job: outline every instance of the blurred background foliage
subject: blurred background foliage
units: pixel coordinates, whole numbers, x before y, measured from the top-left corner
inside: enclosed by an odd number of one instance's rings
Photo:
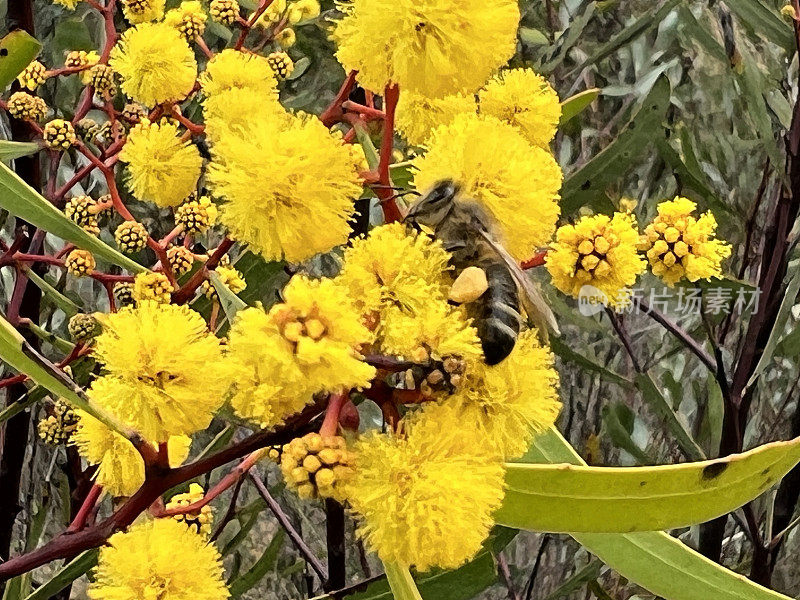
[[[514,66],[531,66],[549,77],[562,99],[592,87],[602,90],[598,99],[561,129],[554,146],[564,172],[563,221],[589,211],[608,212],[614,207],[634,205],[641,224],[653,216],[656,202],[681,194],[712,210],[720,224],[720,236],[734,244],[724,290],[753,293],[754,267],[743,258],[749,242],[757,255],[769,213],[784,177],[784,136],[791,123],[798,70],[792,26],[780,13],[783,0],[597,0],[522,0],[523,17]],[[591,465],[657,464],[684,460],[692,443],[708,457],[718,456],[724,410],[721,387],[707,369],[673,336],[644,314],[624,316],[634,351],[658,389],[643,384],[604,314],[587,317],[573,303],[550,289],[549,296],[562,325],[563,337],[555,342],[564,404],[559,429]],[[426,600],[597,598],[651,598],[644,591],[619,578],[568,537],[497,531],[483,554],[457,572],[426,577],[419,588]],[[313,577],[251,486],[242,486],[237,517],[220,537],[236,598],[307,598]],[[800,335],[797,287],[793,286],[770,337],[745,432],[744,447],[800,434],[798,395]],[[17,549],[55,535],[69,520],[69,488],[63,451],[44,446],[33,433],[23,484],[24,507],[17,525]],[[282,90],[285,106],[318,114],[334,95],[345,75],[333,56],[327,20],[337,9],[327,0],[322,17],[297,29],[298,41],[289,51],[297,68]],[[36,36],[45,44],[41,60],[49,67],[62,65],[66,51],[97,48],[103,40],[100,16],[82,6],[72,13],[43,0],[35,0]],[[741,348],[747,310],[730,318],[706,310],[706,316],[675,314],[672,318],[698,340],[718,339],[723,363],[732,365]],[[325,556],[325,533],[323,508],[299,511],[296,496],[284,492],[276,469],[269,467],[271,490],[314,551]],[[283,266],[245,254],[237,262],[247,281],[244,300],[271,302],[285,277]],[[791,531],[774,567],[773,587],[792,596],[800,592],[800,567],[795,559],[800,537]],[[749,572],[752,549],[739,517],[728,521],[723,544],[723,564],[742,573]],[[48,282],[84,307],[104,310],[104,293],[91,281],[61,278]],[[56,109],[69,116],[80,88],[74,78],[50,78],[43,94]],[[348,522],[349,581],[356,582],[377,572],[358,546]],[[46,329],[67,338],[65,321],[51,301],[45,303]],[[234,430],[215,424],[195,450],[228,441]],[[130,202],[155,237],[160,234],[156,209]],[[211,21],[206,38],[212,48],[225,46],[232,33]],[[762,524],[772,512],[773,492],[754,503],[755,514]],[[378,582],[351,598],[390,598],[385,582]],[[645,300],[663,292],[663,284],[648,276],[640,284]],[[699,542],[699,527],[673,533],[695,548]],[[102,194],[100,178],[88,180],[86,193]],[[66,180],[74,167],[65,161],[60,168],[59,184]],[[86,361],[76,377],[85,383],[93,366]],[[0,283],[6,298],[10,292],[10,274],[4,271]],[[0,23],[6,23],[7,1],[0,1]],[[72,589],[72,598],[84,597],[80,580]],[[37,581],[49,575],[44,568],[33,575]],[[8,123],[1,122],[2,137],[9,137]],[[320,258],[317,266],[324,271],[331,263]],[[789,277],[797,277],[796,263],[791,263]],[[362,420],[379,419],[381,415],[362,414]]]

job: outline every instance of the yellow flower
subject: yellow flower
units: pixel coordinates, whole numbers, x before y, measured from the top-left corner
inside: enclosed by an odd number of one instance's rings
[[[97,401],[140,432],[148,440],[161,443],[174,435],[188,435],[207,427],[214,413],[222,405],[229,381],[223,365],[219,341],[207,331],[206,323],[200,315],[187,307],[151,302],[140,302],[136,308],[127,308],[102,317],[104,332],[95,339],[95,356],[103,366],[106,374],[93,383],[91,390]]]
[[[503,498],[503,464],[482,452],[483,439],[472,436],[470,445],[464,442],[458,423],[450,423],[442,430],[417,426],[412,422],[406,429],[406,437],[371,433],[357,442],[354,448],[356,473],[347,486],[347,497],[353,509],[362,519],[358,532],[370,550],[376,552],[382,561],[414,566],[421,572],[434,567],[451,570],[471,559],[480,548],[493,524],[492,514]]]
[[[154,301],[161,303],[168,304],[171,300],[171,295],[174,290],[166,275],[160,272],[147,272],[138,274],[134,277],[133,292],[133,299],[135,303]]]
[[[17,77],[17,80],[22,88],[33,92],[37,87],[45,82],[47,78],[47,69],[42,63],[37,60],[33,60]]]
[[[320,13],[320,5],[318,0],[297,0],[291,4],[291,11],[294,15],[295,23],[317,17]]]
[[[37,96],[33,96],[25,92],[18,91],[13,93],[8,100],[7,105],[7,110],[12,117],[19,119],[25,119],[35,121],[41,121],[46,115],[48,108],[44,100]]]
[[[475,329],[462,308],[450,306],[444,299],[430,298],[425,305],[414,310],[407,310],[397,306],[390,306],[381,312],[381,319],[378,331],[380,349],[385,353],[412,358],[423,349],[435,359],[440,360],[450,356],[477,358],[482,356],[481,346]]]
[[[89,275],[96,267],[96,262],[94,256],[88,251],[80,249],[73,249],[67,256],[65,260],[65,266],[68,273],[76,277],[81,277]]]
[[[159,519],[135,524],[126,531],[113,534],[100,552],[94,580],[87,593],[91,600],[225,600],[230,596],[224,582],[224,572],[221,555],[213,544],[174,519]]]
[[[491,79],[479,93],[480,110],[482,114],[494,116],[518,128],[531,143],[546,149],[555,135],[561,115],[561,105],[557,94],[544,77],[529,69],[512,69],[503,71]]]
[[[248,129],[220,131],[212,147],[213,160],[208,169],[207,180],[214,193],[227,201],[221,208],[220,222],[227,226],[232,237],[249,245],[268,260],[285,259],[291,262],[299,262],[346,242],[351,228],[349,221],[354,211],[353,201],[361,192],[356,155],[339,139],[331,134],[317,117],[302,115],[289,117],[289,125],[285,127],[271,120],[255,120]]]
[[[241,273],[231,266],[220,265],[213,270],[218,275],[222,283],[235,294],[238,294],[248,286]],[[205,281],[201,288],[205,295],[211,299],[218,299],[217,291],[210,281]]]
[[[211,0],[209,7],[209,13],[214,21],[230,26],[234,23],[239,15],[240,9],[239,4],[237,0]]]
[[[282,448],[280,463],[280,468],[288,487],[295,490],[299,497],[304,499],[315,498],[333,498],[341,502],[345,499],[343,492],[346,483],[352,476],[352,453],[348,451],[345,439],[339,436],[322,436],[318,433],[310,433],[302,437],[294,439]]]
[[[209,503],[198,510],[187,513],[173,515],[172,518],[178,522],[183,524],[195,532],[207,537],[211,536],[211,530],[213,519],[213,508]],[[205,491],[202,486],[196,483],[191,483],[187,492],[174,495],[166,505],[166,509],[181,508],[187,507],[203,499],[205,495]]]
[[[359,71],[359,81],[369,89],[379,91],[388,83],[398,84],[400,88],[434,97],[440,97],[457,92],[473,92],[483,84],[493,71],[503,65],[514,53],[516,46],[516,33],[520,16],[516,0],[496,0],[490,3],[483,0],[355,0],[343,6],[346,16],[339,21],[333,34],[338,47],[337,57],[345,69]]]
[[[192,194],[187,201],[179,206],[175,213],[175,217],[176,223],[182,225],[185,232],[194,235],[202,233],[215,224],[218,214],[218,209],[208,196],[202,196],[196,199]]]
[[[477,356],[481,354],[475,330],[466,318],[462,310],[448,305],[447,297],[451,282],[449,261],[450,256],[438,242],[426,235],[407,230],[405,225],[396,223],[375,227],[367,237],[354,240],[351,247],[345,249],[343,269],[337,279],[347,290],[369,322],[374,322],[379,348],[389,354],[411,357],[423,351],[437,359],[452,355]]]
[[[72,438],[80,454],[89,464],[98,466],[94,480],[113,496],[132,496],[145,481],[145,466],[142,457],[128,440],[85,412],[79,412],[80,418],[77,429]],[[171,467],[178,467],[188,456],[191,440],[188,436],[171,436],[168,441],[168,453]]]
[[[250,89],[261,94],[265,98],[277,95],[277,83],[274,77],[273,72],[266,58],[261,56],[232,49],[225,49],[208,62],[206,69],[199,79],[205,96],[212,96],[226,90],[241,88]]]
[[[646,227],[645,232],[640,241],[640,249],[646,252],[653,273],[671,286],[684,278],[692,282],[713,277],[722,277],[721,262],[731,254],[731,246],[724,241],[715,239],[717,224],[712,212],[707,212],[696,219],[692,214],[696,208],[696,204],[687,198],[677,197],[673,200],[660,203],[657,208],[658,213],[653,222]]]
[[[394,305],[412,311],[425,306],[430,298],[446,299],[450,283],[449,266],[450,255],[443,247],[441,242],[423,234],[410,230],[401,222],[374,227],[366,237],[356,238],[344,253],[344,265],[337,280],[348,287],[351,296],[365,312],[380,311]]]
[[[70,10],[74,10],[80,0],[53,0],[54,4],[60,5]]]
[[[411,144],[419,146],[423,145],[434,129],[442,125],[449,125],[456,116],[463,113],[475,113],[477,107],[473,96],[460,93],[448,95],[441,98],[431,98],[427,96],[410,92],[404,92],[400,94],[396,117],[396,126],[401,135]]]
[[[468,361],[465,375],[452,396],[437,403],[429,403],[419,415],[420,421],[438,423],[434,428],[446,427],[448,423],[460,423],[459,431],[476,430],[475,436],[487,450],[505,460],[518,457],[527,450],[534,435],[542,432],[554,424],[561,406],[558,396],[558,375],[553,366],[553,359],[549,348],[539,346],[534,329],[521,333],[511,354],[505,360],[494,366],[489,366],[481,361]]]
[[[120,154],[120,160],[127,163],[126,187],[140,200],[153,202],[161,207],[176,206],[195,190],[200,174],[203,160],[196,146],[180,138],[177,125],[166,120],[156,124],[144,119],[132,128],[127,141]]]
[[[205,132],[208,140],[212,144],[229,132],[233,132],[235,136],[241,137],[257,122],[269,122],[282,127],[291,122],[290,116],[278,102],[277,92],[266,94],[255,87],[223,89],[206,98],[203,103],[206,126]]]
[[[635,218],[628,213],[615,213],[612,219],[605,215],[587,216],[580,219],[573,225],[566,225],[559,228],[556,235],[556,240],[547,256],[547,268],[556,287],[564,293],[577,298],[584,285],[591,285],[602,291],[613,306],[624,306],[629,300],[624,290],[634,284],[636,279],[646,268],[646,262],[637,251],[639,239]]]
[[[416,187],[422,191],[445,179],[452,179],[460,185],[464,195],[477,201],[492,215],[499,225],[505,246],[514,257],[520,260],[531,257],[536,248],[550,243],[560,211],[558,192],[562,182],[562,172],[552,155],[543,149],[534,147],[513,127],[494,118],[465,114],[456,117],[450,125],[437,128],[429,139],[427,153],[413,161],[416,172],[414,180]]]
[[[361,361],[358,346],[371,340],[371,334],[361,322],[360,315],[351,302],[345,289],[328,279],[314,280],[296,275],[283,290],[284,302],[275,305],[268,313],[260,308],[249,308],[239,312],[229,337],[228,356],[237,384],[230,402],[238,415],[259,423],[266,428],[276,425],[311,402],[313,394],[367,385],[375,373],[374,368]]]
[[[166,14],[164,22],[179,31],[180,35],[188,42],[192,42],[198,37],[202,36],[205,30],[205,25],[207,17],[201,3],[197,0],[184,0],[178,7],[170,10]]]
[[[132,24],[137,24],[159,20],[164,16],[165,0],[121,0],[122,8],[126,19]]]
[[[261,27],[267,27],[276,22],[283,16],[287,9],[287,0],[273,0],[256,22],[256,26]]]
[[[182,100],[189,94],[194,85],[197,74],[197,65],[192,51],[186,42],[174,28],[164,23],[143,23],[125,32],[111,52],[109,64],[123,79],[122,90],[135,101],[147,106],[151,106],[165,102]]]

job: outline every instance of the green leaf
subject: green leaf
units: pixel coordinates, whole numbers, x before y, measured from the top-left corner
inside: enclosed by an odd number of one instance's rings
[[[0,161],[5,162],[35,153],[40,149],[39,143],[31,142],[20,142],[5,140],[0,140]]]
[[[48,232],[91,252],[97,257],[135,273],[147,271],[144,267],[110,247],[97,238],[89,234],[68,218],[28,185],[5,164],[0,163],[0,207],[12,214]]]
[[[767,589],[709,560],[664,532],[641,532],[625,534],[574,534],[574,538],[588,550],[621,575],[666,600],[785,600],[791,600],[786,596]],[[580,457],[555,429],[536,438],[530,452],[531,458],[545,462],[558,463],[584,464]]]
[[[604,431],[614,444],[634,457],[639,464],[653,464],[654,460],[633,441],[632,436],[634,415],[632,410],[621,401],[602,407],[601,413]]]
[[[248,306],[244,301],[231,291],[229,287],[224,283],[216,272],[212,270],[209,275],[211,282],[216,290],[223,310],[229,322],[232,323],[237,313]]]
[[[657,81],[637,112],[615,139],[583,166],[566,178],[562,190],[562,213],[571,214],[586,205],[601,211],[608,208],[607,188],[621,179],[631,167],[633,158],[645,152],[648,145],[655,139],[664,136],[662,122],[670,101],[670,84],[666,77],[662,76]]]
[[[286,79],[290,81],[297,79],[303,75],[307,71],[311,64],[310,58],[306,57],[302,57],[294,64],[294,68],[291,74]]]
[[[567,596],[581,589],[587,583],[596,580],[600,575],[602,564],[599,560],[595,559],[581,569],[562,583],[552,592],[546,596],[544,600],[555,600],[562,597]]]
[[[284,532],[281,528],[274,536],[260,557],[252,567],[245,573],[233,581],[229,587],[231,598],[238,598],[248,591],[272,569],[277,561],[278,553],[284,538]]]
[[[778,482],[800,459],[800,438],[787,442],[778,442],[760,446],[748,452],[710,461],[643,467],[596,467],[565,465],[510,463],[506,465],[506,495],[502,506],[495,514],[495,521],[505,526],[534,531],[561,533],[573,532],[620,533],[674,529],[708,521],[732,511],[755,498]]]
[[[635,382],[636,386],[642,394],[642,398],[664,419],[668,428],[673,435],[686,456],[695,461],[705,459],[706,455],[694,439],[684,423],[647,372],[636,375]]]
[[[634,39],[653,28],[658,27],[667,16],[682,0],[668,0],[657,11],[649,11],[644,15],[627,26],[605,43],[590,56],[567,74],[565,77],[569,78],[587,66],[597,63],[610,55]]]
[[[800,262],[796,260],[790,264],[790,270],[793,271],[793,275],[787,287],[787,289],[780,306],[778,314],[775,319],[767,343],[761,356],[746,387],[747,388],[753,385],[760,376],[763,371],[771,361],[780,340],[784,337],[786,325],[788,321],[800,287]]]
[[[37,402],[43,399],[48,393],[46,389],[40,386],[37,386],[26,393],[26,395],[15,402],[9,405],[0,412],[0,425],[4,422],[23,411]]]
[[[15,30],[0,39],[0,92],[8,87],[38,54],[41,47],[41,43],[23,30]]]
[[[752,33],[787,49],[794,47],[795,43],[791,24],[784,20],[760,0],[726,0],[725,4],[738,18],[741,25]]]
[[[560,127],[578,115],[590,105],[600,94],[600,89],[596,88],[592,88],[569,97],[561,103],[561,108],[562,112],[560,122]]]
[[[45,583],[32,593],[25,598],[25,600],[47,600],[65,588],[78,578],[85,574],[97,564],[98,554],[98,549],[92,549],[84,552],[70,562],[62,567]]]
[[[551,350],[557,355],[563,359],[578,364],[588,371],[598,373],[602,378],[628,389],[633,389],[634,383],[630,380],[617,373],[612,371],[589,358],[585,349],[580,353],[573,350],[559,338],[553,336],[550,340]]]
[[[16,371],[27,375],[32,381],[45,388],[57,396],[64,398],[70,403],[94,417],[111,429],[130,439],[133,433],[111,416],[96,407],[85,395],[69,378],[32,348],[5,318],[0,317],[0,358]]]
[[[436,570],[416,575],[415,580],[418,589],[424,598],[440,600],[469,600],[479,594],[498,580],[498,575],[494,555],[503,550],[517,534],[517,530],[499,527],[494,528],[484,546],[470,562],[454,570]],[[352,600],[391,600],[392,592],[387,581],[383,579],[369,584],[365,590],[346,596]],[[329,594],[313,599],[318,600],[331,597]]]
[[[28,267],[24,267],[25,272],[29,280],[35,284],[51,301],[69,317],[81,312],[81,308],[77,304],[60,292],[48,282]]]
[[[395,600],[423,600],[410,573],[407,567],[391,562],[384,562],[385,572]]]

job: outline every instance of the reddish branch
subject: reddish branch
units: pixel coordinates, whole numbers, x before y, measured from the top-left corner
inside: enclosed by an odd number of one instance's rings
[[[399,89],[397,85],[390,85],[385,88],[384,96],[385,114],[383,121],[383,134],[377,175],[380,187],[375,188],[375,193],[381,201],[386,223],[402,221],[403,217],[398,208],[392,188],[393,187],[390,175],[389,168],[391,162],[394,140],[394,128],[396,107],[399,99]]]
[[[286,443],[296,436],[311,430],[311,423],[320,412],[320,405],[314,404],[286,422],[284,426],[272,432],[259,432],[213,455],[175,469],[166,469],[150,466],[146,467],[146,479],[141,488],[112,515],[98,524],[76,533],[64,532],[43,546],[31,552],[14,557],[0,565],[0,582],[58,559],[75,555],[90,548],[100,546],[114,531],[126,528],[168,490],[264,447]],[[145,461],[149,465],[155,465],[155,457]]]

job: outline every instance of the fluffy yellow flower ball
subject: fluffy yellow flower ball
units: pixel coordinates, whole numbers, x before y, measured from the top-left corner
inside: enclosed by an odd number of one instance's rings
[[[271,123],[275,126],[283,127],[292,122],[290,116],[278,102],[277,93],[265,93],[257,87],[245,87],[239,88],[223,89],[206,98],[203,103],[206,126],[205,134],[211,144],[232,131],[233,135],[240,136],[257,122]]]
[[[140,200],[152,202],[163,207],[175,206],[179,204],[195,190],[200,176],[203,161],[197,147],[187,141],[181,140],[177,125],[164,120],[159,123],[152,123],[145,118],[140,123],[132,128],[127,141],[120,154],[120,160],[127,164],[125,183],[130,192]]]
[[[354,211],[354,201],[361,193],[361,184],[358,176],[359,162],[351,149],[335,136],[315,117],[302,115],[288,118],[288,125],[268,119],[255,121],[246,129],[220,131],[212,147],[213,158],[207,173],[208,184],[218,196],[227,201],[221,206],[220,222],[227,226],[232,237],[249,245],[268,260],[285,259],[291,262],[299,262],[346,242],[351,229],[349,221]]]
[[[624,290],[634,284],[636,279],[646,268],[646,262],[638,253],[639,236],[634,216],[624,213],[615,213],[612,219],[605,215],[587,216],[580,219],[573,225],[566,225],[559,228],[556,235],[556,240],[547,256],[546,265],[555,286],[564,293],[577,298],[584,285],[591,285],[602,291],[613,306],[624,306],[629,300]]]
[[[670,286],[685,278],[692,282],[713,277],[722,277],[721,262],[731,254],[731,245],[721,240],[715,239],[717,224],[712,212],[707,212],[698,218],[692,215],[696,209],[696,204],[687,198],[677,197],[673,200],[660,203],[657,208],[658,213],[653,222],[646,227],[645,233],[640,240],[640,249],[645,250],[653,273]]]
[[[147,441],[164,442],[174,435],[188,435],[207,427],[217,409],[222,405],[229,383],[228,375],[221,363],[222,358],[219,340],[208,332],[204,318],[187,307],[143,301],[135,308],[125,307],[117,313],[102,316],[103,332],[95,341],[95,357],[103,365],[105,374],[93,383],[91,393],[96,400],[138,431]]]
[[[419,415],[419,419],[435,429],[443,428],[453,423],[459,423],[461,431],[474,431],[474,437],[480,440],[484,450],[504,460],[515,459],[526,452],[534,435],[543,432],[554,424],[561,407],[558,392],[559,380],[549,348],[539,345],[535,330],[528,330],[521,333],[511,354],[496,366],[489,366],[481,361],[470,361],[463,379],[452,396],[437,403],[429,403]]]
[[[128,440],[88,414],[79,411],[80,421],[72,439],[82,457],[89,463],[98,467],[95,476],[96,483],[102,486],[105,491],[114,496],[132,496],[145,481],[145,464],[140,454]],[[168,453],[171,467],[178,467],[188,456],[192,439],[187,436],[171,436],[168,441]]]
[[[452,179],[461,186],[464,195],[479,202],[497,221],[506,247],[515,258],[522,260],[530,257],[538,247],[548,244],[551,240],[560,211],[558,194],[562,181],[562,172],[552,155],[543,149],[533,146],[512,126],[493,117],[464,114],[456,117],[450,125],[437,128],[429,139],[427,153],[413,161],[415,186],[422,192],[443,179]]]
[[[207,96],[212,96],[226,90],[241,88],[250,89],[258,92],[262,95],[264,100],[269,96],[275,96],[277,92],[277,83],[269,63],[265,57],[232,49],[225,49],[210,60],[200,78],[203,93]]]
[[[133,525],[128,531],[114,534],[100,551],[94,579],[88,590],[90,600],[226,600],[230,595],[225,585],[222,558],[214,544],[209,544],[204,536],[197,534],[175,519],[159,519]]]
[[[544,77],[529,69],[512,69],[503,71],[491,79],[479,93],[480,109],[482,114],[494,116],[518,128],[531,143],[546,149],[555,135],[561,116],[561,105],[557,94]]]
[[[380,91],[388,84],[398,84],[401,89],[439,98],[457,92],[472,92],[483,85],[492,72],[503,65],[514,53],[520,13],[516,0],[374,0],[355,0],[342,6],[346,16],[337,23],[333,36],[338,46],[337,57],[346,70],[359,70],[359,81],[370,90]]]
[[[403,223],[392,223],[373,228],[366,237],[358,237],[344,252],[342,271],[336,280],[347,286],[353,299],[365,313],[384,310],[388,307],[397,305],[413,311],[424,306],[430,298],[446,299],[450,281],[450,255],[438,240],[411,230]]]
[[[371,332],[361,323],[361,316],[352,303],[345,289],[329,279],[313,280],[303,276],[295,276],[283,290],[284,301],[274,306],[267,312],[260,308],[250,308],[239,312],[230,333],[227,356],[237,382],[230,403],[238,415],[269,427],[281,422],[288,416],[300,410],[312,400],[313,394],[367,385],[375,373],[375,369],[361,360],[357,347],[372,340]]]
[[[124,33],[111,53],[109,64],[122,78],[122,90],[135,101],[147,106],[152,106],[165,102],[182,100],[192,91],[197,74],[197,65],[192,50],[176,29],[165,23],[142,23]]]
[[[404,224],[394,223],[373,228],[367,237],[354,240],[351,247],[345,249],[343,269],[336,280],[346,287],[368,322],[374,323],[378,346],[384,353],[410,357],[423,353],[438,359],[452,355],[478,357],[481,353],[476,332],[461,309],[448,305],[447,298],[451,283],[449,255],[439,242],[426,235],[408,230]]]
[[[401,135],[411,144],[419,146],[423,145],[434,129],[442,125],[449,125],[457,115],[465,113],[475,113],[477,108],[474,96],[460,93],[448,95],[440,98],[431,98],[424,95],[411,92],[404,92],[400,94],[396,116],[396,126]]]
[[[503,499],[503,464],[482,452],[483,440],[475,436],[470,437],[469,449],[459,430],[450,422],[443,430],[417,426],[410,422],[405,437],[373,433],[362,438],[354,445],[355,473],[347,486],[347,497],[354,511],[362,519],[357,530],[369,549],[377,553],[381,560],[415,567],[421,572],[432,568],[453,569],[471,559],[480,549],[493,524],[492,515]]]

